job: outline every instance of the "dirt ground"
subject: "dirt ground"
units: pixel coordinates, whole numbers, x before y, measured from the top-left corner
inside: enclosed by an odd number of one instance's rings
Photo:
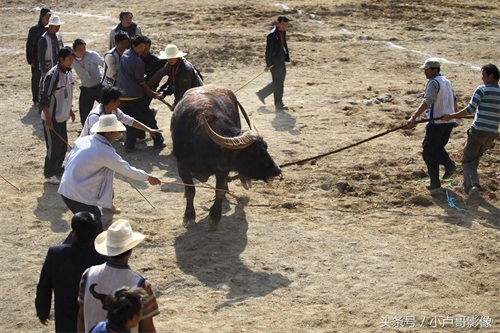
[[[188,230],[181,226],[184,207],[183,188],[172,185],[153,187],[137,181],[130,181],[156,208],[151,207],[131,185],[118,176],[115,182],[115,203],[124,210],[120,216],[103,211],[106,226],[119,218],[126,218],[148,238],[134,252],[130,265],[151,281],[162,313],[154,319],[159,332],[500,332],[500,144],[488,151],[480,163],[481,195],[477,206],[465,207],[460,161],[470,119],[459,120],[447,148],[458,166],[457,174],[443,185],[456,208],[452,208],[444,194],[435,198],[428,195],[426,169],[420,153],[425,125],[412,130],[399,130],[353,148],[308,163],[283,168],[283,179],[269,183],[255,182],[249,191],[236,182],[229,183],[234,193],[228,196],[218,232],[207,232],[207,216],[214,192],[200,189],[196,195],[197,225]],[[173,41],[202,72],[206,81],[236,90],[263,71],[266,34],[279,14],[291,17],[288,33],[291,62],[286,76],[284,101],[291,107],[288,112],[275,112],[270,97],[263,106],[253,93],[271,79],[267,72],[235,93],[268,143],[270,153],[279,165],[335,150],[402,125],[420,103],[426,79],[419,67],[428,56],[442,57],[442,73],[452,81],[461,108],[465,106],[481,80],[480,66],[490,62],[498,64],[500,5],[497,1],[475,0],[288,1],[284,2],[218,0],[167,1],[152,0],[80,2],[64,0],[49,4],[65,23],[60,31],[67,46],[76,38],[86,39],[89,49],[105,54],[109,32],[122,9],[130,9],[145,35],[151,38],[156,53]],[[15,186],[0,179],[0,261],[0,326],[2,332],[53,332],[53,321],[47,329],[38,322],[34,308],[35,288],[48,246],[60,243],[68,234],[71,215],[57,193],[57,187],[43,182],[43,160],[46,153],[41,120],[31,107],[30,72],[24,54],[27,31],[37,20],[40,2],[24,0],[3,0],[0,7],[3,45],[0,51],[0,95],[2,102],[2,152],[0,174]],[[167,148],[161,151],[153,150],[151,141],[138,145],[139,151],[127,155],[121,143],[114,146],[132,165],[148,171],[167,182],[179,182],[169,134],[170,110],[155,100],[160,127],[165,129]],[[77,139],[80,123],[69,123],[70,143]],[[79,89],[75,87],[75,107]],[[216,184],[212,177],[206,185]]]

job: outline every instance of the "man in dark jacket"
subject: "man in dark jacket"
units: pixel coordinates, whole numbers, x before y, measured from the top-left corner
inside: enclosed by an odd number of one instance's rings
[[[271,71],[272,78],[272,82],[268,84],[256,93],[260,101],[265,105],[265,98],[272,93],[274,94],[274,102],[276,110],[286,110],[289,108],[283,102],[284,83],[286,75],[286,71],[285,62],[290,62],[290,60],[286,37],[286,29],[290,20],[286,16],[282,15],[278,17],[276,25],[267,36],[266,49],[266,66],[265,71]]]
[[[73,243],[54,246],[49,248],[41,273],[37,289],[35,303],[37,315],[41,323],[47,326],[49,322],[49,316],[51,305],[52,291],[54,292],[55,302],[55,332],[77,332],[77,317],[79,306],[77,301],[78,295],[79,282],[82,274],[88,267],[106,262],[107,257],[96,252],[93,244],[96,234],[97,222],[93,214],[86,212],[78,212],[72,219],[71,223]]]
[[[31,85],[33,105],[37,106],[39,99],[39,90],[41,79],[41,71],[39,67],[38,58],[38,41],[41,37],[48,29],[44,27],[48,24],[51,14],[50,8],[42,7],[40,13],[38,23],[32,26],[29,30],[26,46],[26,58],[28,63],[31,67],[31,71],[32,75],[31,80]]]

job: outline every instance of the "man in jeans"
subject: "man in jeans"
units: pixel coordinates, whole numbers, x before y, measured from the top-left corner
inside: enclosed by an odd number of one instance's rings
[[[499,69],[493,64],[488,64],[482,67],[482,78],[484,85],[477,87],[468,105],[463,109],[458,112],[444,116],[442,120],[447,120],[455,118],[459,118],[475,113],[475,118],[468,132],[467,142],[463,154],[462,163],[464,178],[464,188],[468,196],[466,201],[467,205],[473,205],[479,193],[480,184],[479,177],[477,170],[479,163],[481,157],[487,148],[491,146],[498,135],[498,131],[500,120],[500,104]]]

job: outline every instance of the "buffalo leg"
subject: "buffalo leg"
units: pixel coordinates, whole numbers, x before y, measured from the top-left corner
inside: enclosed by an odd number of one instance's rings
[[[225,197],[225,192],[221,191],[216,191],[215,195],[215,199],[214,203],[210,209],[209,217],[210,215],[209,223],[210,229],[215,230],[218,228],[218,224],[221,218],[222,212],[222,202]],[[226,190],[228,189],[227,183],[227,179],[228,173],[222,174],[216,174],[216,188]]]
[[[194,207],[194,199],[196,191],[194,186],[185,186],[186,207],[183,219],[183,226],[187,228],[195,225],[196,215]],[[178,166],[178,172],[184,184],[194,185],[193,179],[190,173],[179,163]]]

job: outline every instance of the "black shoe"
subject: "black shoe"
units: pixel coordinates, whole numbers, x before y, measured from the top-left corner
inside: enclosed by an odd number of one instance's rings
[[[275,107],[277,111],[280,110],[287,110],[290,108],[287,105],[283,104],[279,104],[275,106]]]
[[[136,151],[136,147],[135,146],[133,147],[129,147],[125,146],[125,149],[126,153],[130,153]]]
[[[256,94],[258,98],[262,103],[263,104],[265,105],[266,104],[264,98],[258,93],[260,92],[256,92]]]
[[[453,165],[447,168],[445,168],[445,172],[442,179],[448,179],[452,177],[452,176],[455,172],[457,168],[455,164],[453,164]]]
[[[157,149],[161,149],[166,147],[167,146],[166,143],[162,142],[164,143],[156,144],[154,144],[153,148]]]

